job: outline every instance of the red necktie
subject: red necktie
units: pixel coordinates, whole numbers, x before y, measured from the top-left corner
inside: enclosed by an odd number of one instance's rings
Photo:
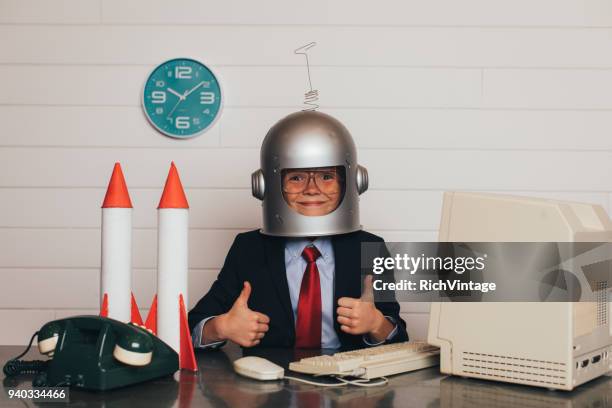
[[[298,304],[296,330],[296,337],[295,348],[321,348],[321,332],[322,318],[321,295],[320,281],[319,272],[316,263],[316,259],[321,255],[315,246],[308,246],[303,250],[302,257],[306,260],[307,264],[302,280]]]

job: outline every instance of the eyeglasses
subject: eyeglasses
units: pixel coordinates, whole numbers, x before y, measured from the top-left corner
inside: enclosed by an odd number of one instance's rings
[[[312,177],[317,188],[324,194],[335,194],[340,192],[342,179],[335,168],[331,170],[300,171],[292,170],[285,170],[282,174],[282,186],[285,193],[295,194],[296,193],[302,193],[307,189]]]

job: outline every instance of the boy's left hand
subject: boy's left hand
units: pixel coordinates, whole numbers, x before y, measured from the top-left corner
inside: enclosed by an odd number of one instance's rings
[[[370,275],[365,278],[364,285],[364,292],[360,298],[355,298],[343,297],[338,299],[338,305],[337,312],[341,330],[347,333],[356,335],[370,333],[378,333],[385,324],[391,324],[375,306],[372,285],[372,276]]]

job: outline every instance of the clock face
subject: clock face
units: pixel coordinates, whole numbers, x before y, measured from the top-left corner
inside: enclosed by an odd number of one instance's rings
[[[177,138],[188,138],[193,137],[203,132],[212,125],[220,114],[222,99],[220,84],[210,69],[198,61],[180,58],[168,61],[161,64],[149,75],[144,88],[142,103],[146,115],[151,124],[159,131],[165,135]]]

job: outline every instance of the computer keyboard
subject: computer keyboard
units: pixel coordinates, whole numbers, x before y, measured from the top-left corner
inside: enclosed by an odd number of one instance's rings
[[[290,363],[289,369],[297,372],[318,375],[330,375],[351,376],[369,379],[416,370],[437,365],[439,364],[439,349],[424,342],[404,342],[344,352],[340,352],[333,355],[326,355],[304,358],[299,361]]]

